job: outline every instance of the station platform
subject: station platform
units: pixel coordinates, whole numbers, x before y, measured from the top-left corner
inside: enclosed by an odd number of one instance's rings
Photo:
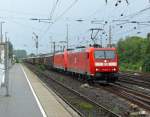
[[[5,94],[5,90],[4,88],[0,88],[0,117],[79,117],[79,115],[74,111],[57,96],[52,90],[45,86],[45,84],[38,79],[38,77],[27,68],[24,66],[20,64],[16,64],[10,69],[9,80],[9,92],[10,96],[6,97],[4,96]]]

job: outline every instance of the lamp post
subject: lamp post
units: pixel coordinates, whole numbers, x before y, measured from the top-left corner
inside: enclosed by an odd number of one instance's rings
[[[7,36],[8,32],[5,32],[5,42],[7,42],[8,41]]]
[[[66,29],[66,36],[67,48],[68,50],[69,43],[68,40],[69,36],[68,32],[69,34],[69,26],[67,22]]]
[[[5,22],[3,20],[1,23],[0,21],[1,29],[1,44],[3,41],[3,33],[2,35],[3,31],[2,33],[3,29],[3,25]]]

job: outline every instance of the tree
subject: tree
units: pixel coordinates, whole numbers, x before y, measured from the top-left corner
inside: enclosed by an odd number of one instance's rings
[[[123,66],[127,68],[125,69],[132,69],[137,70],[142,66],[145,54],[145,52],[147,48],[147,40],[143,38],[135,36],[131,37],[127,37],[124,39],[120,39],[117,45],[119,55],[120,59],[120,64],[123,65],[125,65]]]
[[[148,55],[144,57],[144,59],[142,67],[142,71],[147,72],[149,72],[150,70],[150,54],[146,54]]]
[[[11,42],[9,40],[8,44],[9,48],[9,58],[13,58],[13,46]]]
[[[143,71],[148,72],[150,71],[150,33],[148,33],[147,38],[147,46],[144,58],[142,69]]]

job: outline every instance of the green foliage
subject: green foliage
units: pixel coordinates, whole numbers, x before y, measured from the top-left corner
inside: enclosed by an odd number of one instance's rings
[[[123,40],[124,39],[120,39],[117,45],[120,62],[120,66],[122,67],[120,67],[122,71],[131,70],[137,70],[139,71],[143,65],[144,58],[146,55],[145,56],[146,51],[149,51],[147,50],[148,44],[148,40],[140,37],[132,36],[134,37],[127,37],[127,38]]]
[[[45,66],[41,64],[42,65],[38,65],[36,66],[39,70],[44,71],[46,70]]]
[[[148,54],[144,57],[143,65],[142,66],[142,70],[145,72],[150,72],[150,53]]]
[[[116,105],[112,110],[113,112],[118,113],[120,112],[118,107]]]
[[[9,40],[8,44],[9,48],[9,58],[13,58],[13,46],[11,42]]]
[[[64,81],[64,78],[62,77],[58,79],[60,80],[58,81]]]
[[[94,108],[93,105],[90,104],[85,102],[80,102],[82,103],[79,103],[80,108],[88,110],[92,110]]]
[[[16,63],[19,63],[19,61],[20,60],[16,59]]]
[[[144,58],[143,62],[142,69],[144,72],[150,72],[150,32],[147,37],[147,50],[146,48],[145,56],[142,58]]]

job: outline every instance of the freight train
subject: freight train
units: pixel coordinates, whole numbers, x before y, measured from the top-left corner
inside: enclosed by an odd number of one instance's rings
[[[60,70],[64,72],[75,74],[79,76],[80,78],[85,79],[89,81],[100,82],[108,82],[106,83],[115,82],[118,78],[119,67],[118,62],[118,55],[116,51],[116,48],[102,48],[92,47],[88,47],[86,48],[82,48],[76,49],[66,50],[62,52],[58,52],[54,54],[47,56],[36,57],[28,58],[24,59],[24,61],[32,64],[41,64],[49,68],[54,69]]]

